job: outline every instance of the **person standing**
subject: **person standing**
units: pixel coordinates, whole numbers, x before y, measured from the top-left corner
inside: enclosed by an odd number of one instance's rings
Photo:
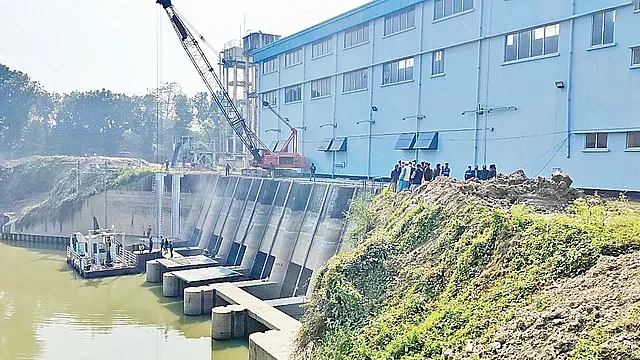
[[[165,251],[168,252],[169,250],[169,241],[166,237],[163,241],[165,245],[164,248],[165,246]]]
[[[149,237],[149,253],[152,253],[153,249],[153,238],[151,237]]]
[[[489,168],[488,177],[488,179],[496,178],[497,176],[497,169],[495,164],[491,164]]]
[[[408,189],[408,180],[410,176],[410,169],[406,163],[403,163],[399,179],[398,192],[401,192],[407,189]]]
[[[229,176],[230,175],[231,167],[230,163],[228,161],[225,166],[225,176]]]
[[[173,258],[173,252],[174,246],[172,241],[169,241],[169,247],[170,253],[170,257]]]
[[[429,182],[433,180],[433,174],[434,174],[433,170],[430,166],[430,162],[426,162],[426,167],[423,172],[423,178],[425,182]]]
[[[151,225],[148,225],[147,229],[146,230],[146,237],[149,238],[151,237],[152,229]]]
[[[451,169],[449,167],[449,163],[447,162],[445,162],[444,168],[442,170],[442,176],[449,177],[450,177],[450,173]]]
[[[475,165],[473,172],[473,176],[474,178],[479,179],[480,174],[480,170],[478,169],[478,165]]]
[[[311,163],[311,165],[309,169],[310,171],[310,182],[311,180],[315,182],[316,180],[316,167],[314,163]]]
[[[437,162],[436,167],[434,170],[433,178],[435,179],[436,177],[441,176],[441,170],[442,172],[441,164]]]
[[[479,177],[478,175],[479,180],[487,180],[489,175],[489,171],[487,169],[486,165],[483,165],[481,170],[479,172]]]
[[[399,166],[397,163],[394,168],[391,172],[390,176],[391,180],[391,186],[394,192],[397,192],[398,190],[399,171]]]
[[[470,164],[464,174],[464,179],[467,180],[474,178],[474,170],[472,170],[472,166]]]
[[[412,192],[420,186],[423,178],[423,172],[422,167],[419,163],[416,167],[415,171],[411,180],[411,184],[410,191]]]

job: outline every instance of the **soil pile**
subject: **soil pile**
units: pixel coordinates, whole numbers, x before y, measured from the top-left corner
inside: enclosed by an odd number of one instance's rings
[[[299,357],[306,359],[543,359],[581,360],[586,359],[640,359],[640,212],[623,199],[612,201],[589,197],[570,187],[572,181],[566,174],[556,173],[550,178],[528,179],[522,171],[487,181],[460,181],[441,177],[412,193],[394,194],[387,190],[374,199],[367,211],[351,214],[352,228],[361,233],[350,236],[362,240],[350,252],[337,255],[318,276],[298,339]]]

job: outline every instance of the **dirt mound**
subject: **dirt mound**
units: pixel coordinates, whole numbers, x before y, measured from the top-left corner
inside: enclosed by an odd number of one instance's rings
[[[618,257],[602,257],[595,266],[583,275],[557,282],[547,287],[538,298],[538,303],[547,304],[543,310],[531,309],[522,309],[515,313],[513,320],[497,331],[494,344],[472,351],[483,359],[509,359],[520,360],[537,359],[544,360],[577,358],[575,352],[587,352],[591,346],[597,346],[602,357],[609,351],[618,355],[627,354],[631,360],[640,353],[640,326],[631,326],[632,317],[640,317],[640,253],[633,253]]]
[[[487,205],[485,206],[507,208],[514,204],[523,203],[531,206],[540,211],[552,211],[563,210],[576,199],[583,196],[582,192],[569,186],[573,181],[567,176],[558,174],[551,178],[540,177],[532,179],[528,178],[523,171],[520,170],[508,175],[501,175],[491,180],[481,181],[476,179],[464,181],[441,177],[419,188],[416,193],[423,201],[442,205],[448,209],[460,208],[465,205]]]

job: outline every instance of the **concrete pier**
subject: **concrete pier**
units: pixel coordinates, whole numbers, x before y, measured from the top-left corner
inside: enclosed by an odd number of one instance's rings
[[[215,306],[223,306],[229,303],[216,295],[216,290],[222,284],[214,284],[203,286],[186,288],[184,291],[184,315],[197,316],[210,313]],[[247,281],[234,282],[233,285],[262,300],[269,300],[274,299],[278,284],[272,281],[256,280],[251,280]]]
[[[150,283],[157,283],[162,282],[162,268],[160,264],[157,260],[146,261],[146,281]]]
[[[164,297],[176,297],[180,296],[180,280],[175,276],[171,273],[163,273],[163,290],[162,292]]]

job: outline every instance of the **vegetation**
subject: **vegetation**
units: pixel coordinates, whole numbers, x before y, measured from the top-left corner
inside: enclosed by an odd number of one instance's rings
[[[350,216],[358,224],[373,224],[372,232],[360,225],[355,227],[367,238],[351,252],[341,254],[332,260],[319,276],[298,339],[299,357],[310,359],[441,359],[443,355],[459,352],[471,341],[479,346],[491,344],[498,329],[514,319],[515,310],[527,307],[544,309],[547,300],[539,296],[541,288],[552,281],[582,275],[603,256],[632,253],[640,249],[640,213],[631,209],[624,200],[605,202],[597,198],[579,199],[565,213],[539,214],[527,206],[519,205],[506,209],[475,205],[452,210],[423,202],[419,198],[385,193],[377,198],[368,213],[357,206]],[[608,357],[598,357],[600,345],[616,334],[620,327],[640,325],[637,308],[625,321],[594,331],[592,337],[580,341],[572,352],[572,359],[633,359],[631,352],[623,346],[607,348]]]
[[[170,83],[143,96],[119,94],[104,89],[66,94],[49,93],[26,74],[12,70],[0,63],[0,158],[16,158],[34,155],[66,155],[81,156],[98,154],[109,156],[126,155],[155,161],[159,154],[162,160],[171,156],[173,136],[192,136],[208,144],[212,144],[217,152],[223,147],[222,120],[210,96],[202,92],[190,98],[183,94],[178,84]],[[156,142],[162,143],[162,151],[157,155]],[[158,136],[158,118],[163,130]]]

